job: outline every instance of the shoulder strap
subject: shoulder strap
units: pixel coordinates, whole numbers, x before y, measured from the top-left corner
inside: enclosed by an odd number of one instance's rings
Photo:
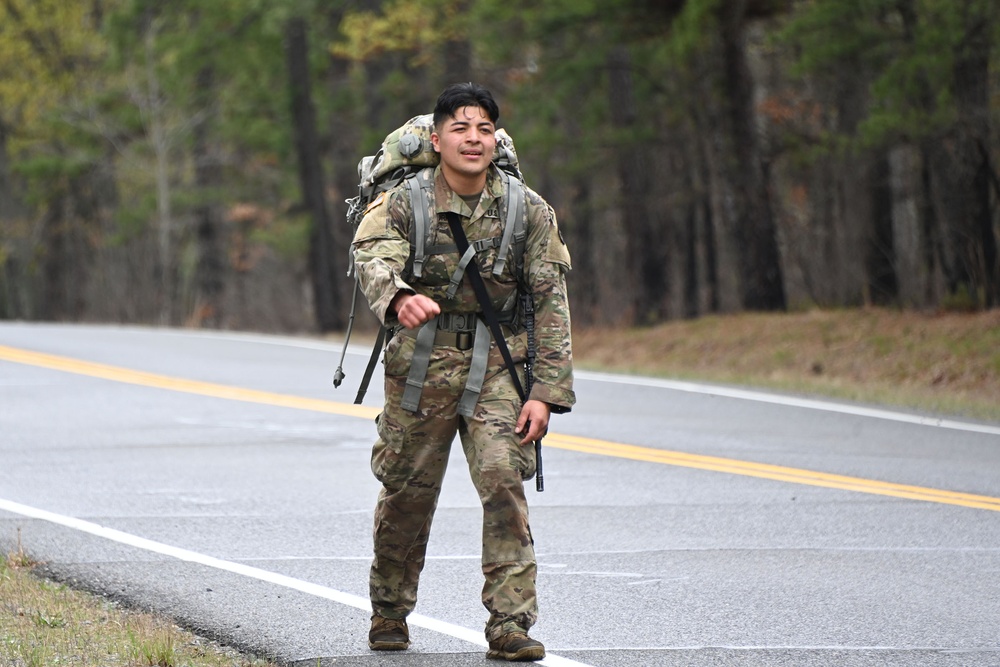
[[[426,258],[431,255],[453,253],[458,250],[454,244],[432,245],[434,231],[431,222],[434,205],[434,168],[425,168],[407,178],[407,189],[410,199],[413,220],[410,230],[410,244],[412,256],[412,276],[416,278],[421,277]]]
[[[412,273],[415,278],[421,278],[423,266],[426,257],[425,247],[427,231],[429,226],[428,215],[429,202],[427,196],[424,176],[420,171],[405,180],[409,192],[413,217],[411,232],[411,247],[413,251],[413,262]]]
[[[500,170],[507,196],[507,213],[502,237],[493,269],[493,276],[501,275],[507,260],[508,251],[513,239],[514,243],[515,262],[519,266],[523,264],[524,243],[526,236],[524,217],[524,193],[522,184],[504,171]]]

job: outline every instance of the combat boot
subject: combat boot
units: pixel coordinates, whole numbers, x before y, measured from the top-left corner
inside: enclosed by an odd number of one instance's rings
[[[543,659],[545,655],[545,650],[542,643],[529,637],[525,632],[513,631],[489,641],[489,649],[486,656],[489,659],[500,659],[510,661],[534,661]]]
[[[409,646],[409,638],[408,627],[405,619],[388,619],[374,614],[371,619],[371,628],[369,634],[369,647],[373,650],[406,650]]]

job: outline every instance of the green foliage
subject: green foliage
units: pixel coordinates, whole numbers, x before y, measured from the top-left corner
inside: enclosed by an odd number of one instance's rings
[[[255,228],[250,235],[251,241],[262,244],[274,249],[280,255],[286,259],[293,261],[305,257],[308,250],[311,222],[307,215],[282,217],[275,220],[268,225]]]
[[[66,626],[66,620],[59,614],[49,614],[39,610],[33,617],[32,619],[37,626],[48,628],[62,628]]]
[[[104,55],[105,47],[85,3],[65,2],[58,0],[10,0],[0,4],[0,112],[4,113],[3,122],[17,130],[19,136],[35,136],[45,118],[50,117],[81,84]],[[106,4],[115,6],[112,0]]]
[[[971,293],[968,285],[963,283],[959,285],[954,292],[945,296],[941,305],[942,309],[947,312],[974,312],[979,309],[980,296],[975,295]]]
[[[149,228],[156,210],[156,200],[151,191],[143,190],[115,210],[114,220],[116,227],[114,233],[105,238],[105,243],[110,247],[119,247],[140,236]]]
[[[449,69],[443,54],[471,49],[467,69],[496,93],[502,108],[501,125],[514,135],[527,179],[546,193],[579,184],[592,200],[575,204],[598,215],[619,193],[592,180],[633,151],[698,163],[705,126],[727,115],[720,65],[723,23],[735,5],[719,0],[391,0],[377,3],[307,0],[212,0],[66,2],[62,0],[3,0],[0,4],[0,117],[18,193],[28,211],[0,234],[4,254],[24,252],[23,267],[39,256],[30,230],[35,221],[57,212],[59,225],[100,248],[131,242],[155,231],[161,203],[173,208],[169,228],[177,265],[192,242],[191,212],[206,202],[228,211],[243,205],[270,213],[248,233],[293,263],[305,257],[309,242],[307,218],[272,213],[301,210],[284,37],[291,18],[303,18],[309,30],[310,63],[321,150],[333,210],[352,192],[354,164],[404,118],[428,107]],[[831,155],[887,147],[902,141],[946,140],[960,125],[955,69],[983,34],[995,46],[1000,3],[995,0],[754,0],[748,4],[759,18],[783,7],[785,14],[752,26],[774,36],[763,43],[751,34],[749,57],[785,78],[756,88],[799,98],[757,101],[790,121],[768,123],[768,150],[790,156],[792,167]],[[211,187],[201,182],[194,162],[196,145],[220,165]],[[679,165],[695,183],[668,183],[665,188],[706,190],[708,166]],[[620,98],[621,66],[627,68],[629,100]],[[156,199],[164,175],[170,192]]]
[[[717,25],[717,14],[720,4],[726,0],[690,0],[685,2],[682,10],[671,26],[670,39],[665,42],[667,55],[675,62],[683,63],[701,54],[714,38],[714,29]]]
[[[78,153],[71,155],[40,154],[21,159],[14,167],[14,172],[33,180],[49,181],[65,177],[71,178],[79,175],[88,169],[93,164],[93,156],[85,153]]]
[[[178,666],[173,634],[166,628],[142,631],[133,630],[128,633],[133,658],[138,664],[150,667],[174,667]]]
[[[446,33],[436,30],[434,11],[440,3],[431,1],[415,2],[404,0],[391,0],[380,13],[367,10],[348,12],[341,25],[344,40],[331,45],[331,51],[336,56],[361,61],[368,60],[384,52],[413,52],[419,56],[424,54],[428,46],[446,37]]]
[[[849,63],[864,64],[880,55],[886,45],[886,26],[879,19],[892,6],[892,0],[843,0],[836,2],[813,1],[800,3],[798,11],[789,16],[783,28],[775,36],[776,41],[794,44],[799,50],[798,60],[791,72],[801,75],[840,77]]]
[[[956,60],[977,32],[984,31],[992,42],[996,42],[1000,4],[986,0],[843,0],[836,2],[810,1],[800,3],[775,37],[777,42],[794,50],[797,56],[793,73],[803,77],[811,77],[828,89],[836,90],[852,82],[866,89],[869,105],[852,141],[867,147],[888,145],[897,141],[939,136],[956,121],[953,95]]]

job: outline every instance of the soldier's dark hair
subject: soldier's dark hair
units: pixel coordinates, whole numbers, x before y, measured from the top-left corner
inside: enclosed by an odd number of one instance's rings
[[[478,84],[469,82],[452,84],[443,91],[438,98],[433,113],[433,122],[436,127],[447,118],[454,118],[456,112],[460,109],[467,106],[475,106],[480,107],[494,124],[499,120],[499,108],[489,90]]]

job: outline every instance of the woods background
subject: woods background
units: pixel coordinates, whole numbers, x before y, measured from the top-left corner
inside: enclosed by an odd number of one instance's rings
[[[438,92],[451,81],[476,80],[492,89],[501,106],[501,125],[513,135],[527,182],[554,205],[572,254],[571,297],[576,325],[642,325],[711,313],[875,304],[917,309],[989,309],[1000,305],[998,143],[991,130],[997,107],[996,65],[1000,3],[992,0],[268,0],[0,0],[0,318],[126,322],[280,331],[334,331],[345,327],[353,282],[346,277],[349,239],[344,200],[356,194],[357,162],[406,119],[430,111]]]

